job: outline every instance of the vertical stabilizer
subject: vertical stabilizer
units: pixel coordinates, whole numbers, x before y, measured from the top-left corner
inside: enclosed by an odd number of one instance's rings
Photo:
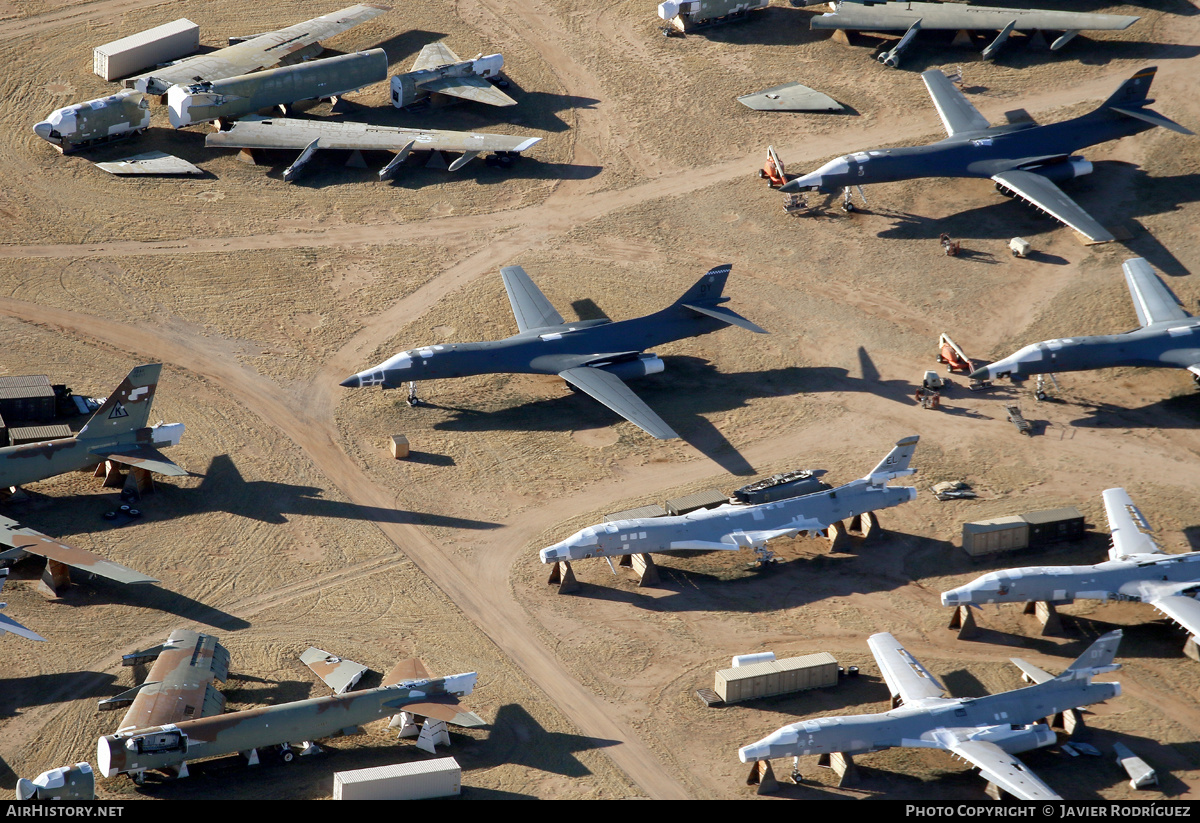
[[[1122,635],[1122,631],[1118,629],[1102,636],[1098,639],[1068,667],[1064,675],[1071,672],[1085,672],[1093,674],[1098,674],[1116,669],[1120,666],[1113,663]]]
[[[897,442],[893,448],[883,460],[864,478],[873,481],[884,482],[895,477],[904,476],[909,473],[909,464],[920,436],[913,435],[904,438]]]
[[[146,427],[162,366],[158,363],[135,367],[122,382],[108,397],[105,402],[94,414],[78,434],[78,438],[93,437],[104,437],[131,432]]]
[[[1121,85],[1103,104],[1101,108],[1118,107],[1137,107],[1148,103],[1149,90],[1157,71],[1157,67],[1149,67],[1138,71]]]
[[[675,302],[679,304],[689,304],[714,302],[720,300],[733,264],[722,264],[711,269]]]

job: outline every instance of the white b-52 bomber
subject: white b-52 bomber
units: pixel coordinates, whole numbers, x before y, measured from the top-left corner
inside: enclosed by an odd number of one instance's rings
[[[916,498],[916,489],[912,487],[889,487],[888,481],[914,474],[915,470],[908,467],[919,437],[915,435],[903,438],[869,474],[840,487],[784,500],[753,505],[730,504],[677,516],[633,519],[605,523],[589,527],[539,553],[543,563],[678,550],[714,550],[737,551],[744,547],[752,547],[761,559],[771,556],[763,547],[771,539],[794,536],[803,531],[820,531],[835,523],[855,516],[908,502]]]

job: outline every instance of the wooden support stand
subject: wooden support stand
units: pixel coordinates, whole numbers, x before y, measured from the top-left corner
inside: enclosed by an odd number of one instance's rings
[[[994,783],[989,781],[986,786],[985,790],[985,794],[992,799],[998,802],[1002,801],[1010,796],[1001,787]]]
[[[746,781],[747,786],[757,786],[757,794],[762,795],[776,792],[780,789],[769,760],[760,760],[754,763]]]
[[[1199,662],[1200,662],[1200,649],[1197,645],[1196,640],[1194,636],[1189,636],[1183,647],[1183,653],[1188,657]]]
[[[240,162],[254,166],[259,165],[255,154],[255,150],[247,148],[241,148],[235,158]]]
[[[856,785],[859,781],[859,774],[851,755],[837,752],[828,755],[824,754],[819,756],[818,765],[830,768],[838,778],[836,786],[841,787]]]
[[[831,37],[832,41],[848,46],[852,45],[849,32],[843,29],[835,29]]]
[[[844,525],[841,521],[836,521],[829,525],[825,531],[830,543],[830,553],[836,553],[841,552],[846,541],[846,529]]]
[[[60,595],[60,591],[71,585],[69,567],[57,561],[47,558],[45,568],[36,590],[49,597],[57,599]]]
[[[968,605],[959,605],[955,610],[948,627],[950,629],[958,629],[957,639],[966,640],[971,639],[977,636],[979,632],[973,613]]]
[[[859,515],[856,515],[851,518],[848,529],[848,533],[864,540],[870,539],[874,537],[878,537],[881,532],[881,528],[878,520],[878,516],[871,512],[866,512]]]
[[[1061,729],[1069,738],[1073,736],[1084,728],[1084,724],[1082,713],[1077,709],[1068,709],[1048,719],[1048,725],[1053,729],[1057,730]]]
[[[123,486],[123,493],[129,493],[136,497],[154,492],[154,482],[152,473],[145,469],[134,467],[127,473]]]
[[[629,556],[632,570],[639,575],[639,586],[642,587],[659,585],[660,579],[657,567],[650,554],[636,554]]]
[[[973,46],[973,40],[970,31],[966,30],[959,30],[956,34],[952,43],[952,47],[961,48]]]
[[[1045,601],[1032,601],[1025,604],[1024,614],[1034,614],[1042,627],[1041,634],[1044,636],[1062,634],[1062,628],[1061,619],[1053,603]]]
[[[104,477],[103,487],[108,488],[121,488],[124,484],[124,477],[118,464],[110,460],[106,460],[97,465],[93,477]]]
[[[571,593],[579,589],[579,585],[575,577],[569,561],[557,561],[553,566],[548,582],[549,585],[559,585],[558,594],[564,594]]]

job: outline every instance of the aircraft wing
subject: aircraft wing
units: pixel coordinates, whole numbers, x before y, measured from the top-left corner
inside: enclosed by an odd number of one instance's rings
[[[1153,607],[1183,627],[1192,635],[1200,635],[1200,602],[1194,598],[1183,594],[1178,594],[1147,600]]]
[[[940,70],[932,69],[922,73],[921,77],[924,82],[949,136],[964,132],[987,130],[991,126],[985,117],[970,103],[959,89]]]
[[[117,446],[115,450],[105,449],[93,449],[91,453],[107,460],[169,476],[188,476],[188,472],[181,468],[158,450],[147,444],[132,444],[127,447]]]
[[[421,71],[461,62],[461,58],[447,46],[440,42],[426,44],[421,50],[410,71]]]
[[[877,662],[893,696],[897,696],[904,704],[931,698],[942,698],[947,691],[926,668],[918,661],[889,633],[879,633],[868,637],[868,645]]]
[[[118,731],[147,728],[218,715],[224,710],[225,697],[213,684],[214,679],[223,681],[228,678],[229,653],[213,636],[185,629],[172,631],[166,643],[155,649],[126,656],[123,665],[135,665],[157,652],[145,681],[135,688],[101,701],[98,708],[102,711],[116,710],[125,705],[130,705],[118,727]]]
[[[12,619],[0,614],[0,635],[9,632],[32,640],[43,641],[46,639]],[[0,569],[0,589],[2,589],[7,579],[9,572],[9,568]],[[6,604],[0,603],[0,609]]]
[[[501,268],[501,276],[520,332],[564,325],[564,319],[520,266],[509,266]]]
[[[475,728],[486,726],[486,722],[476,714],[466,710],[456,701],[450,698],[443,700],[439,698],[436,702],[408,703],[402,707],[404,711],[421,716],[443,721],[460,727]]]
[[[1106,515],[1110,528],[1112,545],[1109,552],[1109,558],[1114,560],[1137,554],[1161,554],[1162,551],[1153,538],[1153,531],[1142,513],[1134,504],[1127,491],[1122,488],[1107,489],[1102,494]]]
[[[223,79],[279,65],[298,52],[313,46],[319,42],[370,20],[391,8],[385,5],[359,4],[276,31],[269,32],[226,48],[182,60],[170,66],[155,69],[124,81],[125,86],[154,94],[164,94],[171,85]]]
[[[436,150],[459,152],[523,152],[542,139],[497,134],[378,126],[362,123],[286,118],[236,121],[228,130],[210,133],[206,136],[205,145],[211,147],[302,150],[318,140],[321,149],[366,150],[385,150],[399,152],[411,143],[411,150],[421,151]]]
[[[946,745],[947,750],[978,767],[983,777],[1015,797],[1025,800],[1058,800],[1063,799],[1042,781],[1019,760],[993,743],[977,740],[963,740]]]
[[[338,657],[315,647],[310,647],[300,655],[300,660],[337,694],[344,694],[354,687],[369,668],[361,664]]]
[[[433,93],[443,94],[485,104],[504,107],[517,105],[517,101],[483,78],[476,75],[458,77],[446,77],[421,84],[421,89]]]
[[[31,529],[21,527],[18,522],[0,516],[0,544],[5,545],[110,579],[126,584],[141,583],[154,583],[159,581],[85,550],[69,546]]]
[[[1116,238],[1089,215],[1047,178],[1035,172],[1019,169],[1010,169],[993,175],[992,179],[1096,243],[1111,242]]]
[[[925,2],[889,2],[866,4],[858,2],[840,2],[835,12],[816,16],[810,22],[811,29],[843,29],[875,31],[907,30],[917,19],[921,21],[921,30],[1002,30],[1010,23],[1015,23],[1014,30],[1021,31],[1124,30],[1140,18],[1133,16],[1009,8],[992,8],[955,3]]]
[[[1177,298],[1154,272],[1150,264],[1143,258],[1133,258],[1124,262],[1122,267],[1140,324],[1144,327],[1154,323],[1186,320],[1192,317],[1182,307]]]
[[[605,405],[654,437],[660,439],[672,439],[680,437],[618,377],[600,368],[581,366],[560,371],[558,375],[569,383]]]

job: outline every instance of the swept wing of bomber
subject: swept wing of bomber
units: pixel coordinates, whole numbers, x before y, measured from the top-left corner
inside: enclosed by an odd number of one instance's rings
[[[101,711],[130,706],[115,733],[99,738],[97,745],[97,770],[107,779],[126,772],[141,783],[147,770],[158,770],[180,778],[187,775],[189,761],[241,752],[257,763],[257,749],[277,746],[284,762],[296,757],[292,745],[303,746],[302,754],[316,750],[311,741],[343,733],[354,733],[360,725],[391,715],[405,714],[466,727],[486,726],[483,720],[461,706],[456,698],[471,694],[477,677],[474,672],[432,679],[419,659],[400,661],[378,687],[224,714],[225,697],[214,687],[214,681],[228,678],[229,654],[215,637],[188,630],[175,630],[163,645],[124,656],[122,665],[133,666],[154,660],[146,680],[139,686],[100,702]],[[335,690],[345,681],[336,675],[346,669],[333,666],[317,673]]]
[[[1029,121],[992,126],[940,70],[928,70],[921,75],[949,136],[929,145],[862,151],[840,157],[813,172],[788,181],[780,190],[787,193],[808,190],[833,192],[843,188],[849,209],[851,186],[929,177],[971,177],[992,179],[1000,192],[1026,201],[1095,242],[1109,242],[1116,238],[1064,193],[1057,184],[1092,172],[1092,163],[1072,153],[1083,148],[1138,133],[1159,126],[1187,135],[1193,132],[1147,107],[1153,102],[1147,96],[1157,68],[1140,69],[1095,110],[1070,120],[1043,126]]]
[[[74,437],[0,448],[0,488],[24,485],[65,473],[89,468],[107,460],[132,468],[173,476],[187,476],[186,472],[162,453],[161,448],[179,444],[184,430],[183,423],[146,426],[161,370],[161,363],[135,367]],[[49,571],[51,563],[59,563],[124,583],[158,582],[153,579],[82,549],[69,546],[0,516],[0,545],[11,547],[6,551],[0,551],[0,560],[16,559],[27,553],[47,557]]]
[[[759,553],[768,540],[823,530],[832,524],[864,513],[892,507],[916,499],[916,489],[912,487],[889,487],[889,481],[915,473],[908,465],[920,437],[914,435],[902,439],[868,475],[837,488],[783,500],[755,505],[728,504],[683,515],[615,521],[591,526],[540,552],[542,563],[679,550],[720,550],[735,551],[748,546]]]
[[[302,153],[283,175],[290,182],[319,150],[383,150],[397,153],[379,173],[381,181],[391,179],[413,151],[441,151],[462,153],[449,166],[449,171],[456,171],[484,152],[510,157],[521,153],[539,142],[541,138],[482,133],[378,126],[364,123],[286,118],[244,119],[232,124],[229,129],[208,134],[205,143],[209,147],[256,149],[294,149]]]
[[[389,5],[359,4],[276,31],[265,33],[222,49],[188,58],[124,80],[125,87],[157,95],[165,94],[171,86],[192,84],[205,81],[212,82],[280,65],[288,65],[311,59],[324,51],[319,42],[370,20],[389,10]]]
[[[919,31],[945,30],[960,31],[997,31],[997,36],[983,51],[984,60],[992,57],[1014,32],[1063,32],[1049,45],[1052,51],[1058,51],[1083,30],[1125,30],[1140,18],[1132,16],[1035,9],[1007,8],[948,2],[864,2],[860,0],[838,0],[829,4],[833,11],[813,17],[809,25],[812,30],[831,29],[873,31],[905,31],[899,45],[878,55],[879,62],[897,68],[902,53]],[[823,0],[792,0],[793,5],[817,5]]]
[[[895,708],[885,713],[809,719],[786,725],[757,742],[738,750],[742,763],[803,755],[863,754],[895,747],[943,749],[979,768],[982,776],[1013,796],[1027,800],[1062,799],[1016,758],[1015,754],[1056,743],[1056,735],[1043,720],[1063,711],[1101,702],[1121,694],[1120,683],[1093,683],[1093,677],[1121,668],[1113,662],[1123,632],[1117,630],[1100,637],[1058,677],[1024,661],[1012,660],[1036,682],[1032,686],[978,698],[950,698],[934,676],[888,632],[869,636],[868,645],[891,692]]]
[[[1126,366],[1183,368],[1191,372],[1195,381],[1200,384],[1200,320],[1184,310],[1175,296],[1144,258],[1132,258],[1123,262],[1123,269],[1140,327],[1122,334],[1075,337],[1050,340],[1027,346],[1007,357],[976,370],[970,377],[976,380],[993,380],[1002,376],[1042,374]]]
[[[987,603],[1086,600],[1145,602],[1185,628],[1193,641],[1200,632],[1200,602],[1194,596],[1200,589],[1200,552],[1165,554],[1155,540],[1152,529],[1125,489],[1115,488],[1103,491],[1103,501],[1111,533],[1109,560],[1093,565],[1028,567],[990,572],[969,583],[941,594],[942,606],[979,605]]]
[[[517,105],[516,101],[488,80],[499,75],[503,67],[503,58],[501,54],[480,55],[470,60],[463,60],[443,43],[432,43],[423,47],[409,72],[392,76],[390,81],[392,101],[396,107],[401,108],[429,98],[432,95],[442,95],[502,107]]]
[[[732,264],[723,264],[710,270],[667,309],[639,318],[616,322],[606,319],[566,322],[519,265],[500,269],[519,332],[501,341],[434,345],[401,352],[378,365],[343,380],[342,387],[380,386],[386,390],[410,383],[410,402],[415,402],[415,381],[501,373],[557,374],[573,387],[589,395],[658,439],[678,438],[678,434],[628,388],[624,380],[663,372],[664,362],[646,349],[673,341],[710,333],[732,324],[760,334],[767,332],[722,304],[731,299],[722,295]]]

